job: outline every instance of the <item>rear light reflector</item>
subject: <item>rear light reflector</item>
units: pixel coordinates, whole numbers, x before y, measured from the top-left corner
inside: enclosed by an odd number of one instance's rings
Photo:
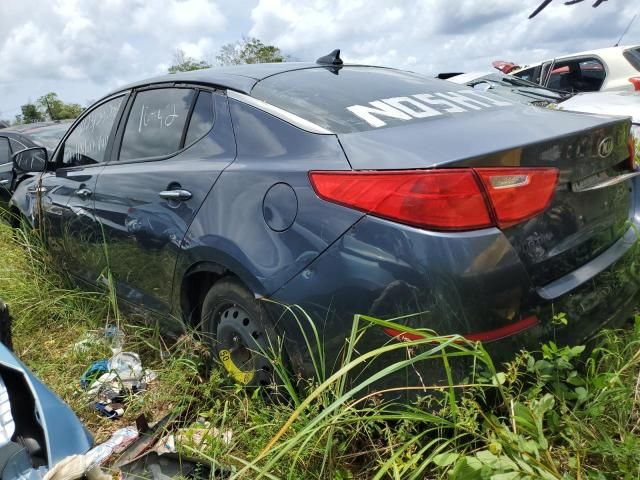
[[[636,140],[632,133],[630,133],[628,139],[629,161],[629,169],[634,172],[636,168]]]
[[[632,83],[633,86],[635,91],[640,91],[640,77],[631,77],[627,80]]]
[[[505,228],[537,215],[547,208],[555,191],[558,178],[558,170],[554,168],[478,168],[476,171],[483,183],[492,204],[499,227]]]
[[[499,340],[516,334],[533,327],[540,323],[539,319],[535,316],[531,316],[508,325],[487,331],[463,335],[465,339],[472,341],[489,342]],[[415,333],[404,332],[390,328],[384,328],[383,330],[386,334],[399,340],[420,340],[426,337]]]
[[[325,200],[408,225],[436,230],[458,231],[484,228],[493,226],[506,227],[530,218],[545,210],[551,201],[558,179],[558,170],[553,168],[453,168],[449,169],[382,171],[313,171],[309,173],[311,183],[318,196]]]

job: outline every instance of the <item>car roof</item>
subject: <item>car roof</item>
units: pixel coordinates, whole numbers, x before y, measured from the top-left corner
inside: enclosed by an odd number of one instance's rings
[[[560,59],[576,57],[581,56],[592,55],[596,55],[604,57],[608,56],[610,54],[617,54],[631,48],[637,48],[639,45],[630,45],[626,46],[619,46],[588,50],[569,54],[556,56],[555,59]]]
[[[640,47],[640,45],[628,45],[626,46],[608,47],[597,49],[589,50],[552,57],[545,60],[523,65],[513,71],[515,73],[527,69],[536,67],[552,60],[561,60],[591,55],[595,55],[604,58],[605,60],[612,55],[616,55],[629,49],[638,48]]]
[[[112,92],[108,96],[131,89],[143,87],[147,85],[165,83],[181,83],[210,84],[248,94],[258,82],[274,75],[292,71],[315,68],[335,68],[330,65],[325,65],[309,62],[284,62],[280,63],[270,63],[250,64],[222,67],[215,67],[185,72],[173,73],[137,81],[126,85]],[[366,67],[371,65],[351,64],[344,64],[340,67],[348,67],[353,66]],[[376,66],[376,68],[388,68]]]

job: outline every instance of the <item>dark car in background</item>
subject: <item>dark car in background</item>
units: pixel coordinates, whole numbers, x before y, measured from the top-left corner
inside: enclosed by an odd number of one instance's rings
[[[11,158],[13,154],[26,148],[37,147],[45,147],[48,151],[52,153],[60,140],[71,124],[72,120],[62,121],[37,123],[12,126],[1,130],[0,133],[0,207],[6,206],[10,200],[11,194],[15,186],[15,182],[13,168]]]
[[[636,233],[639,225],[637,173],[630,154],[629,121],[533,108],[486,92],[390,68],[342,64],[336,56],[313,63],[258,64],[181,73],[133,83],[99,100],[75,122],[47,162],[41,161],[42,151],[23,152],[18,160],[43,173],[18,185],[10,204],[14,212],[46,231],[51,253],[73,274],[88,284],[101,285],[109,269],[122,304],[198,327],[211,336],[216,355],[235,379],[250,386],[269,383],[274,368],[255,350],[268,347],[272,334],[284,338],[285,353],[293,368],[309,376],[314,369],[297,319],[283,312],[281,304],[302,306],[316,325],[329,368],[335,364],[356,313],[390,319],[412,314],[399,320],[410,326],[482,341],[498,358],[551,337],[560,342],[582,341],[604,325],[627,317],[638,294]],[[397,330],[371,329],[367,349],[402,338]],[[569,326],[557,325],[552,316],[565,312]],[[423,372],[428,381],[439,374]]]

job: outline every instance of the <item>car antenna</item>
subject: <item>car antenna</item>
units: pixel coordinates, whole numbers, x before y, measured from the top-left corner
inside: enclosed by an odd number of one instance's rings
[[[340,57],[340,49],[335,49],[330,53],[317,59],[316,62],[318,64],[327,65],[331,65],[336,66],[343,65],[343,61]]]
[[[634,15],[624,31],[615,44],[614,47],[618,47],[622,39],[627,33],[631,26],[634,22],[638,15],[638,13],[637,11],[635,15]]]

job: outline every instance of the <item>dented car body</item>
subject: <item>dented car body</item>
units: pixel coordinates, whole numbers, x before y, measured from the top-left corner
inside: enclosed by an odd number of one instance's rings
[[[274,300],[268,307],[294,366],[310,374],[313,368],[297,319],[282,313],[279,303],[304,307],[320,331],[329,365],[334,364],[356,313],[390,319],[413,313],[401,323],[482,341],[499,356],[550,338],[574,342],[592,336],[602,325],[623,319],[630,310],[639,285],[635,270],[638,192],[635,166],[629,156],[629,120],[553,111],[522,105],[491,94],[402,71],[377,67],[291,63],[215,69],[172,75],[132,84],[103,99],[81,117],[60,144],[47,171],[17,187],[11,206],[33,223],[41,222],[49,232],[50,247],[71,271],[88,283],[97,283],[109,265],[119,297],[133,305],[191,324],[199,324],[204,294],[222,278],[235,277],[256,297]],[[149,102],[138,108],[135,100],[150,91],[176,96],[175,89],[210,93],[215,121],[197,140],[187,143],[191,121],[182,122],[182,142],[169,154],[128,153],[159,144],[170,126],[182,121],[176,101],[161,101],[148,118]],[[119,98],[108,127],[94,143],[105,147],[97,160],[72,163],[64,152],[75,129],[97,109]],[[155,121],[159,125],[156,143],[141,137],[135,147],[126,145],[129,122],[136,136]],[[379,330],[371,334],[370,347],[392,340],[397,332]],[[570,319],[567,327],[555,325],[553,315],[562,312]],[[103,240],[110,247],[108,260],[101,253]],[[197,111],[195,96],[185,112]]]

